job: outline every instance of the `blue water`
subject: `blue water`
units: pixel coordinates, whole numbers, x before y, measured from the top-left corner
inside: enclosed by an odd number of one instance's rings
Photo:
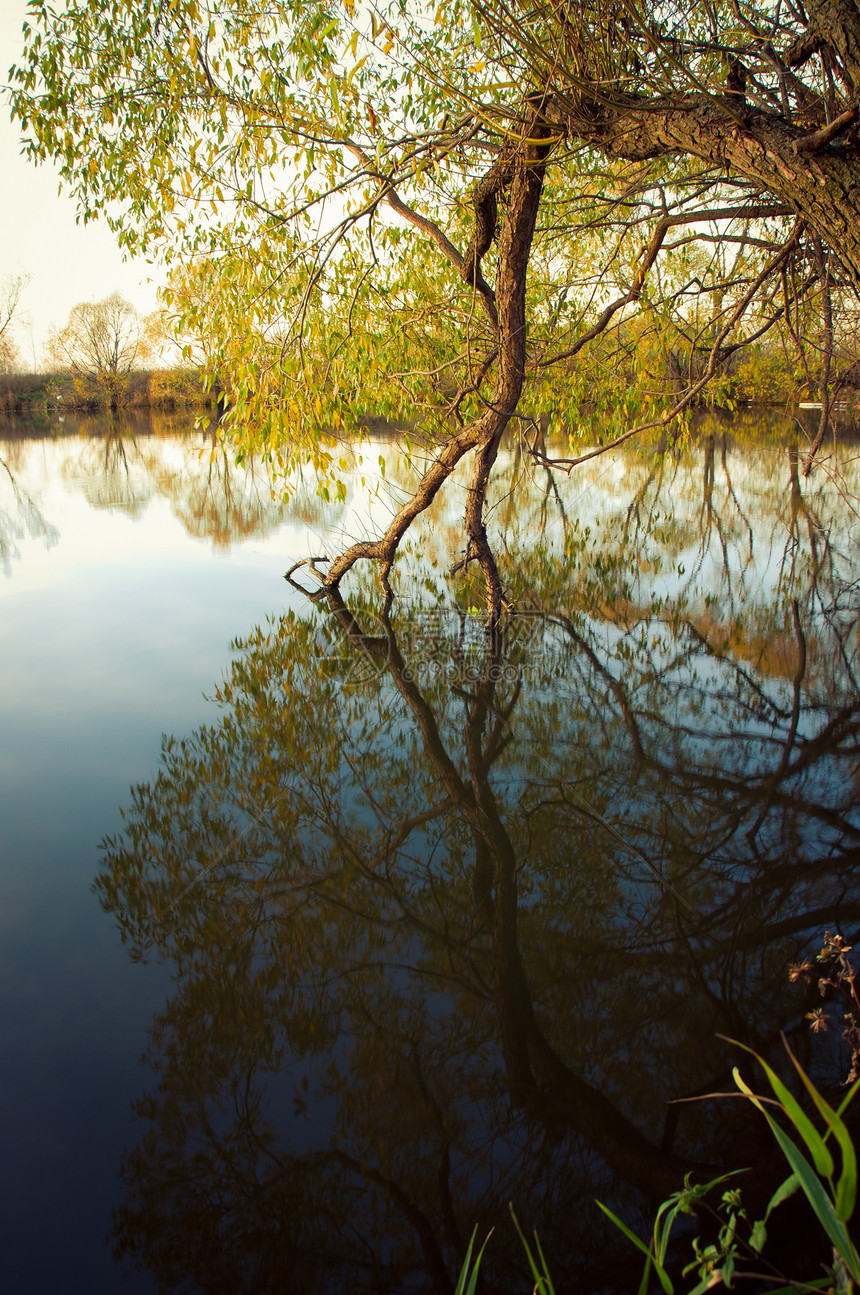
[[[190,534],[154,490],[133,517],[121,507],[90,507],[82,490],[100,485],[97,471],[69,474],[90,444],[76,435],[61,440],[0,440],[0,459],[12,460],[16,483],[40,509],[52,535],[17,534],[5,577],[0,573],[0,1143],[4,1163],[0,1191],[0,1270],[4,1289],[17,1292],[94,1292],[115,1290],[119,1279],[106,1242],[111,1207],[117,1203],[119,1154],[136,1139],[130,1103],[143,1086],[140,1058],[149,1021],[169,992],[169,972],[133,964],[91,891],[101,837],[117,828],[130,785],[149,776],[157,762],[162,732],[190,730],[208,715],[204,694],[222,674],[232,638],[296,600],[281,577],[296,544],[296,528],[285,521],[263,544],[254,535],[225,546]],[[200,437],[141,441],[152,456],[168,448],[196,467]],[[123,1289],[148,1291],[151,1279],[139,1274]],[[8,489],[0,503],[15,515]]]
[[[456,479],[424,535],[420,582],[395,569],[398,657],[364,653],[282,578],[291,563],[379,527],[397,497],[350,495],[346,507],[323,513],[307,487],[285,504],[272,499],[265,476],[235,469],[198,433],[153,434],[141,423],[118,438],[102,429],[0,430],[0,1281],[15,1293],[152,1291],[149,1265],[171,1272],[171,1245],[195,1254],[182,1289],[226,1290],[231,1261],[244,1276],[263,1253],[281,1274],[301,1259],[329,1290],[428,1290],[424,1242],[386,1177],[413,1199],[453,1277],[472,1226],[496,1224],[492,1255],[517,1289],[530,1289],[505,1208],[519,1190],[547,1228],[559,1289],[577,1289],[577,1273],[613,1268],[619,1292],[631,1289],[624,1242],[596,1217],[596,1193],[645,1226],[651,1164],[660,1165],[667,1098],[729,1086],[735,1058],[717,1032],[778,1045],[781,1027],[818,1067],[840,1076],[839,1038],[817,1053],[786,966],[838,919],[858,925],[856,767],[858,623],[855,482],[822,473],[800,484],[779,430],[735,452],[717,423],[705,496],[700,446],[679,460],[629,456],[561,484],[566,512],[524,485],[510,504],[503,474],[520,470],[508,447],[501,460],[506,576],[519,601],[492,701],[481,701],[486,640],[467,585],[441,576],[462,542]],[[516,876],[522,982],[495,983],[495,928],[479,904],[480,851],[503,879]],[[233,1143],[215,1148],[184,1219],[184,1174],[211,1121],[229,1132],[244,1082],[259,1098],[235,1181],[219,1189]],[[136,962],[92,888],[100,869],[131,939],[157,915],[162,878],[178,897],[175,927],[156,933],[172,962]],[[707,1160],[729,1139],[724,1114],[684,1105],[670,1151]],[[184,880],[221,831],[237,848],[209,887],[189,893]],[[112,1211],[125,1207],[140,1272],[112,1259]],[[368,633],[385,636],[372,574],[356,584]],[[498,803],[498,832],[468,819],[469,786]],[[218,706],[213,693],[258,625],[266,642],[247,648],[232,693]],[[516,1084],[508,1068],[518,1030],[536,1070]],[[163,733],[188,746],[157,785]],[[768,1171],[768,1151],[741,1127],[733,1143]],[[687,908],[673,908],[656,874],[675,877]],[[547,1089],[535,1060],[550,1049],[558,1067]],[[287,610],[314,621],[308,647],[296,622],[277,624]],[[463,741],[483,705],[478,758]],[[464,783],[446,804],[445,759]],[[151,784],[125,821],[136,783]],[[415,823],[399,845],[399,816]],[[806,669],[797,681],[801,625]],[[116,838],[106,867],[99,842]],[[133,1113],[148,1094],[151,1120]]]

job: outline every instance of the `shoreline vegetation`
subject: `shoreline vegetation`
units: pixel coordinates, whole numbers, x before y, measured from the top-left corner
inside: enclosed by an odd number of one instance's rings
[[[112,403],[110,393],[94,382],[85,386],[69,372],[0,374],[0,414],[10,417],[21,416],[32,419],[57,417],[67,412],[82,413],[111,412]],[[112,408],[119,410],[138,410],[215,409],[219,394],[207,387],[197,369],[134,369],[123,380],[123,388]]]
[[[193,367],[177,368],[135,369],[123,376],[120,392],[94,379],[87,381],[68,371],[13,373],[0,374],[0,417],[15,419],[20,417],[34,422],[60,420],[65,414],[94,415],[131,411],[152,412],[208,411],[218,420],[224,389],[208,385],[201,371]],[[700,412],[719,410],[729,413],[741,409],[769,409],[793,415],[801,411],[821,411],[816,392],[787,370],[772,365],[753,373],[742,370],[692,407]],[[831,397],[830,415],[855,426],[860,422],[860,369],[844,374]],[[586,401],[579,410],[591,410],[592,418],[601,407],[612,420],[630,418],[630,401],[638,394],[630,386],[623,391],[622,408],[610,400]],[[384,421],[365,414],[362,423]],[[537,419],[542,426],[550,421],[545,414]],[[655,400],[656,393],[651,391],[645,399]],[[672,393],[668,389],[662,393],[668,400]]]

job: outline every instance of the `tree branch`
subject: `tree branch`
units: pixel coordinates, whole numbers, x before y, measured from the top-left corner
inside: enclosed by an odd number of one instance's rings
[[[719,365],[726,357],[721,345],[741,318],[766,280],[780,269],[797,245],[802,230],[798,227],[790,240],[758,276],[739,303],[718,335],[711,349],[708,365],[703,375],[669,411],[657,418],[633,427],[606,445],[597,447],[572,459],[552,459],[529,446],[530,455],[544,467],[562,469],[569,474],[574,467],[613,450],[640,433],[658,427],[666,427],[689,406],[700,392],[710,381]],[[771,326],[783,315],[782,307],[771,320]]]
[[[858,118],[858,107],[851,107],[840,114],[832,121],[821,129],[795,141],[792,147],[795,154],[815,153],[819,151],[850,127]]]
[[[477,270],[473,279],[468,277],[469,269],[466,259],[450,241],[437,224],[403,202],[389,177],[382,176],[374,169],[372,161],[360,146],[347,139],[345,146],[383,187],[380,197],[395,212],[405,220],[428,236],[455,268],[460,276],[473,285],[494,330],[498,329],[498,316],[493,293]]]

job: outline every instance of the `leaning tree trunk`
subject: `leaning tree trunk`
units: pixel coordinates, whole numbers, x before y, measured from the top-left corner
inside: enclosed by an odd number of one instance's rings
[[[571,137],[591,142],[608,156],[634,161],[670,156],[691,156],[743,177],[795,211],[838,256],[854,284],[860,291],[860,155],[834,150],[804,150],[805,132],[776,116],[726,96],[723,101],[713,96],[683,101],[642,100],[631,95],[590,111],[571,110],[568,105],[557,104],[553,113]]]
[[[468,542],[480,564],[486,586],[488,606],[492,622],[497,621],[502,603],[502,588],[497,568],[489,545],[483,520],[483,511],[490,474],[496,459],[502,435],[519,402],[524,381],[526,358],[526,326],[525,297],[527,270],[542,188],[546,147],[531,145],[517,167],[510,188],[507,216],[500,236],[496,296],[499,324],[499,368],[492,421],[478,444],[465,510],[465,523]]]
[[[461,459],[472,450],[477,450],[465,511],[465,525],[470,548],[482,567],[491,621],[497,621],[502,605],[502,590],[498,572],[487,540],[483,512],[489,478],[503,433],[518,405],[524,382],[526,362],[526,290],[527,272],[539,206],[552,128],[535,119],[524,126],[524,140],[504,163],[493,169],[494,192],[482,195],[482,202],[492,200],[495,214],[495,194],[503,188],[509,189],[499,240],[495,298],[497,317],[497,376],[494,390],[482,414],[450,438],[424,475],[414,495],[397,512],[384,535],[376,541],[361,541],[333,561],[321,582],[333,590],[353,565],[363,558],[382,562],[382,583],[388,593],[388,577],[398,545],[412,522],[430,505]],[[463,258],[475,282],[480,274],[480,257]]]
[[[856,129],[860,116],[860,5],[857,0],[808,0],[803,18],[806,28],[782,51],[769,50],[769,60],[779,72],[783,103],[746,94],[746,71],[739,84],[727,76],[724,93],[703,84],[681,63],[674,88],[669,74],[664,94],[614,90],[605,77],[586,82],[574,77],[568,90],[561,88],[549,98],[547,113],[559,123],[571,139],[591,144],[609,157],[637,161],[660,157],[693,157],[745,180],[793,210],[841,261],[855,288],[860,292],[860,156]],[[797,77],[817,55],[835,69],[839,92],[824,114],[825,99],[813,73],[802,83]],[[753,62],[768,50],[759,33],[751,26],[743,40]],[[798,115],[791,110],[788,89],[792,85],[803,94],[805,105]],[[643,48],[651,49],[653,34],[640,30]],[[739,55],[735,60],[736,70],[744,66]]]

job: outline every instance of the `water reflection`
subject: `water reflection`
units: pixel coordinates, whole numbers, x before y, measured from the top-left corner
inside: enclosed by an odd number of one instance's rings
[[[134,434],[112,419],[103,435],[81,438],[75,454],[70,455],[63,464],[63,475],[68,482],[76,485],[92,508],[120,511],[132,518],[139,518],[153,497],[154,487],[145,451]]]
[[[188,534],[195,538],[205,538],[221,549],[250,537],[264,537],[274,532],[290,512],[283,499],[281,488],[264,465],[252,461],[242,468],[237,466],[231,453],[211,434],[201,448],[196,463],[188,457],[180,466],[160,462],[152,456],[149,463],[150,474],[160,493],[171,500],[175,514]]]
[[[99,417],[66,421],[58,433],[33,437],[31,425],[24,437],[11,424],[0,430],[0,559],[8,575],[19,552],[15,542],[27,535],[55,544],[60,531],[44,517],[38,501],[55,473],[64,487],[77,490],[92,510],[121,513],[138,522],[156,500],[165,500],[189,537],[208,540],[215,548],[227,548],[251,538],[266,538],[295,515],[309,514],[306,490],[285,499],[283,482],[276,479],[265,464],[254,460],[241,467],[217,437],[214,427],[194,431],[192,419],[142,416],[117,418]],[[313,514],[318,522],[324,505],[315,497]]]
[[[207,1290],[451,1290],[473,1224],[500,1224],[489,1252],[488,1289],[526,1288],[518,1246],[503,1216],[511,1198],[527,1226],[537,1228],[561,1288],[627,1290],[639,1265],[596,1216],[595,1195],[637,1220],[681,1182],[687,1169],[752,1163],[751,1200],[780,1172],[748,1111],[666,1101],[726,1088],[734,1057],[717,1032],[771,1051],[782,1027],[803,1057],[810,1051],[797,989],[786,984],[786,964],[827,925],[858,923],[856,775],[860,705],[849,624],[857,622],[857,588],[819,548],[798,564],[818,582],[803,600],[781,579],[781,601],[757,608],[733,639],[723,637],[722,603],[738,596],[738,582],[727,579],[709,623],[692,607],[689,582],[672,601],[641,597],[650,576],[649,544],[702,548],[714,535],[713,467],[707,455],[700,531],[648,504],[649,484],[621,532],[640,554],[640,570],[603,550],[601,582],[626,581],[636,599],[595,598],[594,549],[571,522],[563,541],[580,560],[565,569],[533,552],[509,555],[533,606],[489,641],[473,618],[402,598],[391,617],[376,618],[366,588],[261,626],[237,648],[210,726],[165,744],[159,777],[135,789],[123,834],[107,842],[97,891],[136,956],[170,960],[176,990],[150,1034],[151,1091],[138,1108],[146,1131],[122,1164],[127,1200],[114,1219],[116,1252],[150,1268],[161,1283]]]
[[[850,940],[857,921],[857,469],[849,452],[804,480],[793,428],[708,419],[684,451],[665,443],[565,479],[527,478],[515,443],[504,452],[488,519],[515,614],[492,644],[467,610],[482,597],[465,572],[450,584],[443,574],[463,540],[457,478],[394,575],[399,596],[390,620],[376,615],[373,571],[355,572],[346,595],[246,634],[204,729],[168,741],[160,776],[135,792],[123,833],[106,850],[98,890],[136,955],[163,957],[176,976],[170,1000],[153,1022],[140,1138],[123,1162],[125,1203],[114,1219],[114,1245],[168,1287],[211,1290],[449,1290],[473,1225],[499,1224],[489,1252],[488,1289],[530,1289],[505,1203],[539,1231],[561,1289],[635,1290],[639,1264],[592,1206],[597,1195],[639,1223],[692,1166],[756,1164],[748,1192],[766,1191],[769,1151],[743,1110],[667,1105],[668,1099],[726,1087],[736,1056],[714,1036],[718,1030],[776,1054],[782,1025],[825,1084],[845,1074],[838,1055],[810,1050],[801,991],[786,984],[786,966],[841,920]],[[134,420],[27,441],[2,431],[9,561],[30,535],[85,552],[89,565],[58,573],[70,607],[92,584],[103,553],[128,566],[95,605],[98,634],[123,667],[110,694],[98,642],[74,657],[64,635],[60,665],[35,662],[24,735],[40,702],[57,732],[58,698],[80,696],[87,666],[98,705],[135,729],[110,744],[83,704],[101,825],[107,763],[121,784],[140,774],[156,727],[192,728],[200,711],[179,709],[217,674],[226,637],[282,599],[278,573],[296,557],[372,531],[416,473],[380,433],[335,513],[319,499],[311,475],[276,502],[264,464],[234,465],[207,434]],[[180,577],[192,536],[213,546],[273,535],[252,596],[219,558],[207,585],[196,561],[171,602],[145,601],[145,574],[161,591]],[[207,603],[220,603],[216,646],[170,629]],[[176,664],[160,677],[137,652],[142,636]],[[29,620],[10,660],[30,662],[40,637]],[[26,559],[6,591],[28,593]],[[90,1107],[95,1048],[81,1070]],[[71,738],[56,764],[79,768]],[[79,1113],[86,1104],[72,1085],[67,1102]],[[57,616],[57,582],[44,605]]]
[[[577,562],[580,588],[573,591],[583,606],[589,577],[594,597],[609,609],[672,576],[667,593],[699,586],[712,598],[726,592],[726,617],[748,610],[755,580],[772,585],[771,551],[781,550],[789,564],[784,576],[802,586],[808,571],[795,569],[797,561],[816,567],[821,546],[834,530],[842,551],[858,521],[856,466],[850,446],[828,460],[810,481],[801,481],[798,465],[804,443],[794,420],[770,412],[727,420],[714,413],[703,417],[695,429],[695,449],[662,442],[585,466],[571,481],[540,472],[531,480],[518,443],[512,441],[500,456],[487,525],[501,561],[522,549],[529,556],[528,585],[543,575],[534,565],[536,546],[552,564]],[[165,499],[188,535],[222,547],[272,535],[284,521],[316,532],[308,551],[333,553],[360,536],[376,534],[419,477],[427,453],[416,440],[405,457],[392,429],[377,428],[367,442],[332,450],[344,479],[345,498],[340,505],[324,501],[313,472],[296,472],[286,481],[274,475],[270,465],[252,457],[239,466],[218,439],[215,426],[195,429],[190,416],[128,412],[119,417],[76,417],[41,428],[0,420],[0,506],[5,508],[7,563],[15,542],[33,529],[53,544],[57,531],[39,501],[53,472],[98,511],[120,512],[138,521],[156,501]],[[462,544],[460,477],[455,474],[449,490],[437,500],[418,541],[428,563],[447,570]],[[579,558],[585,545],[600,548],[588,573]],[[508,570],[509,595],[519,598],[519,576]],[[610,584],[599,566],[608,556]],[[796,543],[785,548],[787,525]]]
[[[0,446],[0,567],[7,576],[11,573],[13,560],[20,556],[19,542],[25,538],[41,539],[49,549],[56,544],[59,536],[57,529],[43,514],[36,500],[20,482],[18,468],[18,456],[11,452],[3,452],[4,447]]]

